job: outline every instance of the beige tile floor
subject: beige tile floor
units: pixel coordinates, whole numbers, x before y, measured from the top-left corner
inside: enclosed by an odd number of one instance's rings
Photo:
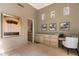
[[[77,54],[75,53],[70,52],[70,54],[68,55],[66,50],[65,50],[61,48],[50,47],[43,44],[38,44],[34,43],[36,44],[29,43],[29,44],[20,48],[16,49],[4,54],[4,55],[11,56],[77,56]]]

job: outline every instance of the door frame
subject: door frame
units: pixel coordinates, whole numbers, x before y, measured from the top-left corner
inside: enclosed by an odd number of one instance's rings
[[[34,19],[32,18],[27,18],[27,26],[28,24],[28,20],[31,20],[32,22],[32,26],[33,24],[32,29],[33,27],[32,32],[32,42],[34,45]],[[27,32],[27,34],[28,34],[28,33]]]

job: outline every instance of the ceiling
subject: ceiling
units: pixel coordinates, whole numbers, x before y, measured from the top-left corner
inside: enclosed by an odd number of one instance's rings
[[[53,3],[28,3],[34,7],[34,8],[39,9],[43,8]]]

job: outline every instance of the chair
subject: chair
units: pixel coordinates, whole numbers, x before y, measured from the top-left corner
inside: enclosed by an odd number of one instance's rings
[[[78,49],[77,50],[78,46],[78,38],[76,37],[67,37],[66,36],[65,41],[62,42],[63,46],[67,48],[67,52],[69,55],[69,49],[75,49],[77,52],[79,56]]]

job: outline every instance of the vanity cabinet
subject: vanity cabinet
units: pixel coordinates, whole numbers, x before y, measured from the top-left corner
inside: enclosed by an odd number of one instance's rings
[[[35,37],[35,41],[40,43],[43,44],[44,44],[48,46],[54,47],[58,47],[58,35],[57,34],[51,35],[53,34],[36,34]]]

